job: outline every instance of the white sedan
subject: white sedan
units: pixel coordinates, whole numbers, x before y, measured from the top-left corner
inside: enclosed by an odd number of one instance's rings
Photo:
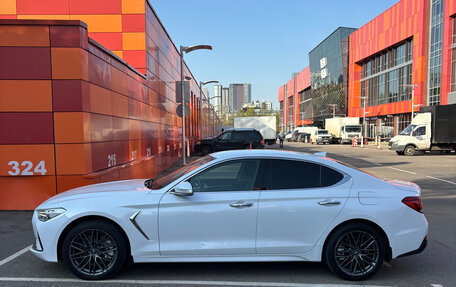
[[[221,262],[244,261],[324,261],[333,272],[346,280],[363,280],[377,272],[383,261],[420,252],[425,248],[428,225],[422,210],[420,189],[415,183],[383,180],[321,155],[265,150],[244,150],[215,153],[204,157],[158,180],[132,180],[104,183],[78,188],[56,195],[39,206],[33,216],[33,227],[36,240],[31,251],[41,259],[51,262],[63,261],[77,277],[92,280],[109,278],[119,272],[123,266],[132,262]]]

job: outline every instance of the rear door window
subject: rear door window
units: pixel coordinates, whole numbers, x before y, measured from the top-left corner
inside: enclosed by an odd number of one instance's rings
[[[266,159],[265,172],[268,176],[264,175],[265,181],[265,188],[273,190],[284,189],[292,189],[315,188],[331,186],[342,180],[344,176],[340,172],[325,166],[315,163],[303,161],[274,159]]]

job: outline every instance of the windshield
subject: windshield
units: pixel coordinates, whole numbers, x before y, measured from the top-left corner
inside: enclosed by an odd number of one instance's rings
[[[400,134],[401,135],[410,135],[411,131],[417,126],[415,125],[410,125],[406,127]]]
[[[345,132],[350,133],[360,133],[361,131],[361,126],[345,126]]]
[[[152,182],[152,184],[150,189],[154,190],[163,188],[164,187],[180,177],[185,174],[211,161],[215,158],[209,155],[206,155],[206,156],[187,165],[175,171],[156,180]]]
[[[324,134],[328,134],[328,131],[326,130],[320,130],[322,131],[318,131],[319,136],[320,135]]]

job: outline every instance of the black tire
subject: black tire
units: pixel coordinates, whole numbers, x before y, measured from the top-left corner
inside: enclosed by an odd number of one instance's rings
[[[243,149],[250,149],[250,144],[247,144],[243,146]],[[253,150],[253,146],[252,144],[252,148]]]
[[[384,240],[376,230],[370,226],[362,223],[353,223],[341,227],[334,231],[328,240],[324,250],[323,258],[329,269],[343,279],[353,281],[365,280],[375,274],[380,268],[384,260],[385,248]]]
[[[407,145],[404,150],[404,155],[408,156],[412,156],[416,154],[416,150],[414,146],[412,145]]]
[[[124,266],[128,257],[127,252],[128,249],[126,240],[120,230],[112,224],[101,220],[91,220],[77,225],[66,235],[62,245],[61,253],[63,261],[67,267],[73,274],[82,279],[89,280],[101,280],[110,278],[117,274]]]
[[[204,156],[210,153],[212,153],[212,149],[209,145],[205,145],[203,146],[202,146],[201,150],[201,154]]]
[[[404,155],[404,152],[402,151],[397,151],[395,152],[399,155]]]

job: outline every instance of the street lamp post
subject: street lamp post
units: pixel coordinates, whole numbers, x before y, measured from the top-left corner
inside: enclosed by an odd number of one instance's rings
[[[215,118],[216,114],[215,109],[216,106],[214,104],[213,108],[214,106],[213,113],[213,134],[215,137]],[[215,98],[221,98],[221,96],[212,96],[214,97],[210,97],[209,99],[209,103],[210,105],[210,100],[214,99]],[[210,110],[209,113],[210,115]]]
[[[412,88],[411,103],[411,120],[413,120],[414,114],[414,108],[419,106],[423,106],[421,104],[417,105],[414,104],[414,93],[415,87],[419,87],[418,86],[417,84],[405,84],[401,86]]]
[[[335,109],[337,105],[338,104],[328,104],[328,105],[333,107],[333,118],[335,118]]]
[[[212,80],[214,81],[208,81],[204,82],[200,81],[200,109],[201,131],[201,138],[205,138],[203,136],[203,111],[202,104],[203,100],[202,95],[202,87],[207,84],[214,83],[220,83],[217,81]]]
[[[204,49],[212,50],[212,46],[208,45],[197,45],[193,46],[180,46],[180,70],[181,78],[180,76],[181,82],[181,92],[182,100],[181,98],[182,110],[182,153],[183,151],[182,158],[182,164],[186,166],[186,151],[185,130],[185,122],[184,107],[185,103],[184,86],[183,62],[183,54],[185,53],[189,53],[195,50]]]

